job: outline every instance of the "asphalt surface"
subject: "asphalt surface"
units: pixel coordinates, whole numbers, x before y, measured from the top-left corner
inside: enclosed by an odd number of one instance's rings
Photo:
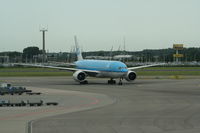
[[[41,85],[37,85],[36,81],[34,84],[38,87],[29,86],[27,86],[35,80],[41,81],[39,77],[33,79],[29,78],[0,78],[0,83],[3,82],[8,82],[14,84],[12,85],[26,86],[28,90],[33,90],[33,92],[40,92],[43,94],[39,95],[29,95],[25,94],[21,95],[2,95],[0,96],[0,100],[15,102],[27,101],[32,102],[37,102],[41,100],[42,100],[44,104],[40,106],[24,106],[20,107],[18,106],[14,107],[6,106],[0,107],[0,133],[23,133],[32,132],[32,129],[31,124],[36,120],[41,118],[53,116],[61,114],[86,110],[90,109],[97,108],[111,104],[115,103],[115,99],[112,99],[105,95],[101,94],[81,92],[77,91],[61,90],[55,88],[51,89],[43,87],[39,87]],[[59,104],[56,106],[50,105],[52,106],[47,106],[45,103],[49,103],[47,102],[55,102]],[[43,81],[42,79],[41,82]]]
[[[139,79],[132,83],[125,82],[123,86],[113,85],[107,85],[105,79],[89,79],[89,85],[80,85],[76,83],[69,77],[54,77],[48,78],[44,77],[36,78],[6,79],[8,81],[16,81],[12,83],[37,87],[53,89],[78,91],[79,92],[88,92],[98,94],[104,94],[115,101],[111,104],[99,107],[81,111],[42,118],[35,120],[31,123],[32,131],[34,133],[106,133],[200,133],[200,79],[183,79],[179,80],[171,79]]]

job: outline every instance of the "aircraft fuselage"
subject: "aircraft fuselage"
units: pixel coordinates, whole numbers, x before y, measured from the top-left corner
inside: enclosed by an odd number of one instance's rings
[[[124,77],[128,71],[127,66],[123,63],[119,61],[115,61],[101,60],[79,60],[81,61],[76,61],[75,64],[77,69],[81,69],[90,70],[99,71],[100,73],[96,75],[95,76],[96,77],[106,78],[105,77],[111,78],[115,78]],[[95,75],[88,75],[90,76],[94,76]]]

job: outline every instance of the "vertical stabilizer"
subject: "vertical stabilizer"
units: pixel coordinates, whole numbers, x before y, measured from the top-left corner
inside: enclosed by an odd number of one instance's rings
[[[78,44],[77,38],[78,37],[74,36],[75,45],[77,58],[79,60],[83,60],[82,54],[80,48]]]

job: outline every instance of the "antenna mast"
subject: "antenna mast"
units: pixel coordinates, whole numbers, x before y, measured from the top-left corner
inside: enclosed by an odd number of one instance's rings
[[[124,49],[125,52],[126,48],[126,46],[125,48],[126,42],[125,37],[123,37]]]
[[[122,52],[124,57],[123,60],[124,63],[125,61],[126,55],[125,57],[126,53],[126,46],[125,48],[126,43],[125,36],[123,38],[124,48],[123,52]]]

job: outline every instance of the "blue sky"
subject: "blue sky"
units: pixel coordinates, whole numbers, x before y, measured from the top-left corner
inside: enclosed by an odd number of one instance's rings
[[[48,31],[46,34],[46,49],[50,52],[70,51],[70,47],[74,45],[73,36],[77,34],[79,43],[83,48],[84,51],[104,50],[110,50],[113,45],[115,51],[121,45],[123,45],[123,38],[125,35],[126,41],[126,50],[133,51],[148,49],[170,48],[175,43],[183,43],[187,47],[200,47],[200,7],[199,9],[200,1],[198,0],[0,0],[0,51],[22,51],[24,47],[33,46],[37,46],[42,49],[42,34],[38,31],[42,27],[48,27]]]

